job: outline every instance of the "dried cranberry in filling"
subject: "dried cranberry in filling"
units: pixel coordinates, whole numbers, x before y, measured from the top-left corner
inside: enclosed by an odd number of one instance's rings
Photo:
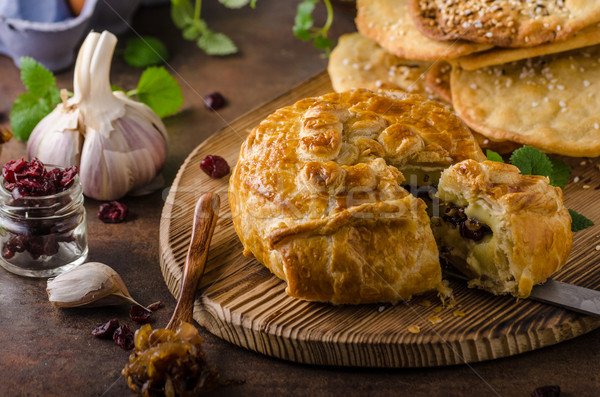
[[[117,328],[114,332],[113,336],[113,340],[122,348],[126,350],[131,350],[134,346],[134,335],[132,331],[128,325],[122,325]]]
[[[119,326],[119,322],[116,318],[98,326],[92,331],[92,335],[99,338],[104,339],[108,339],[112,337],[115,331]]]
[[[119,223],[124,221],[128,213],[128,209],[126,205],[115,201],[113,201],[108,203],[104,203],[100,205],[98,213],[98,218],[106,223]]]

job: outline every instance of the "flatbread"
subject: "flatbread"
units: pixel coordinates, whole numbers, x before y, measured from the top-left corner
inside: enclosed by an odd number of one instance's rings
[[[434,61],[442,59],[450,59],[489,49],[492,45],[470,43],[462,41],[458,41],[450,43],[433,40],[421,34],[408,14],[408,0],[357,0],[357,13],[356,24],[358,29],[362,34],[378,43],[389,52],[402,58],[429,61]]]
[[[440,61],[433,64],[426,74],[426,84],[429,89],[446,102],[452,103],[450,84],[450,74],[452,67],[452,65],[444,61]]]
[[[464,122],[476,131],[492,139],[509,140],[533,146],[548,152],[577,157],[595,157],[600,155],[600,96],[598,92],[600,85],[600,45],[563,53],[550,55],[497,66],[492,66],[469,72],[459,67],[452,68],[451,76],[451,93],[455,110]]]
[[[405,91],[430,96],[431,92],[427,90],[425,82],[425,75],[432,62],[407,60],[395,56],[385,51],[375,42],[357,32],[341,36],[329,59],[328,70],[333,87],[336,92],[341,92],[356,88],[376,89],[385,88],[401,89]]]
[[[450,82],[452,66],[448,63],[441,60],[440,62],[434,63],[427,73],[426,78],[426,85],[433,93],[452,105],[452,98]],[[474,131],[473,130],[473,135],[479,145],[484,151],[488,149],[501,154],[509,154],[523,145],[509,141],[493,140]]]
[[[470,55],[452,60],[452,63],[457,65],[466,70],[475,70],[487,66],[498,65],[529,58],[568,51],[593,45],[600,44],[600,24],[595,24],[578,32],[571,37],[564,40],[532,47],[512,49],[500,48],[497,47],[487,51]]]
[[[419,30],[428,37],[437,40],[468,40],[473,42],[503,47],[528,47],[566,39],[579,30],[600,21],[600,2],[580,0],[497,0],[463,0],[459,1],[437,0],[409,0],[410,14]]]

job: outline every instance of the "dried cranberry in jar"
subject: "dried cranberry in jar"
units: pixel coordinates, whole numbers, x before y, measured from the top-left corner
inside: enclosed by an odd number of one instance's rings
[[[152,313],[148,311],[139,305],[135,305],[131,307],[130,312],[130,318],[134,321],[140,323],[145,323],[149,322],[151,314]]]
[[[134,334],[128,325],[122,325],[117,328],[114,332],[113,336],[113,340],[122,348],[126,350],[131,350],[134,346]]]
[[[220,156],[216,155],[208,155],[202,160],[200,164],[200,168],[208,175],[212,178],[222,178],[230,172],[230,168],[225,159]]]
[[[211,92],[204,97],[204,103],[206,108],[213,111],[223,108],[226,104],[226,101],[224,97],[218,92]]]
[[[98,216],[99,219],[106,223],[119,223],[124,221],[128,213],[128,209],[126,205],[115,201],[110,202],[101,204],[99,207]]]
[[[93,336],[103,339],[108,339],[112,337],[115,331],[119,326],[119,321],[115,318],[103,324],[98,325],[92,332]]]

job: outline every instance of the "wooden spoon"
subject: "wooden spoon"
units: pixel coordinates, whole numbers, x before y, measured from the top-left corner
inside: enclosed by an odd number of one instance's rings
[[[193,323],[193,309],[195,300],[195,296],[202,276],[204,272],[210,244],[211,240],[218,216],[220,201],[219,196],[211,192],[202,195],[198,200],[195,209],[193,221],[191,240],[184,266],[180,290],[175,310],[166,328],[174,331],[182,321]]]

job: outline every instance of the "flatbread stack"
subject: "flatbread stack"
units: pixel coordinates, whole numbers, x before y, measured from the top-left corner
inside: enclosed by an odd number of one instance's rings
[[[396,88],[418,93],[452,104],[457,115],[474,131],[480,146],[504,153],[510,152],[522,144],[534,146],[546,152],[570,156],[596,157],[600,155],[600,99],[596,95],[600,82],[600,2],[575,0],[495,0],[357,0],[357,33],[343,36],[330,58],[329,71],[334,89],[338,92],[352,88]]]

